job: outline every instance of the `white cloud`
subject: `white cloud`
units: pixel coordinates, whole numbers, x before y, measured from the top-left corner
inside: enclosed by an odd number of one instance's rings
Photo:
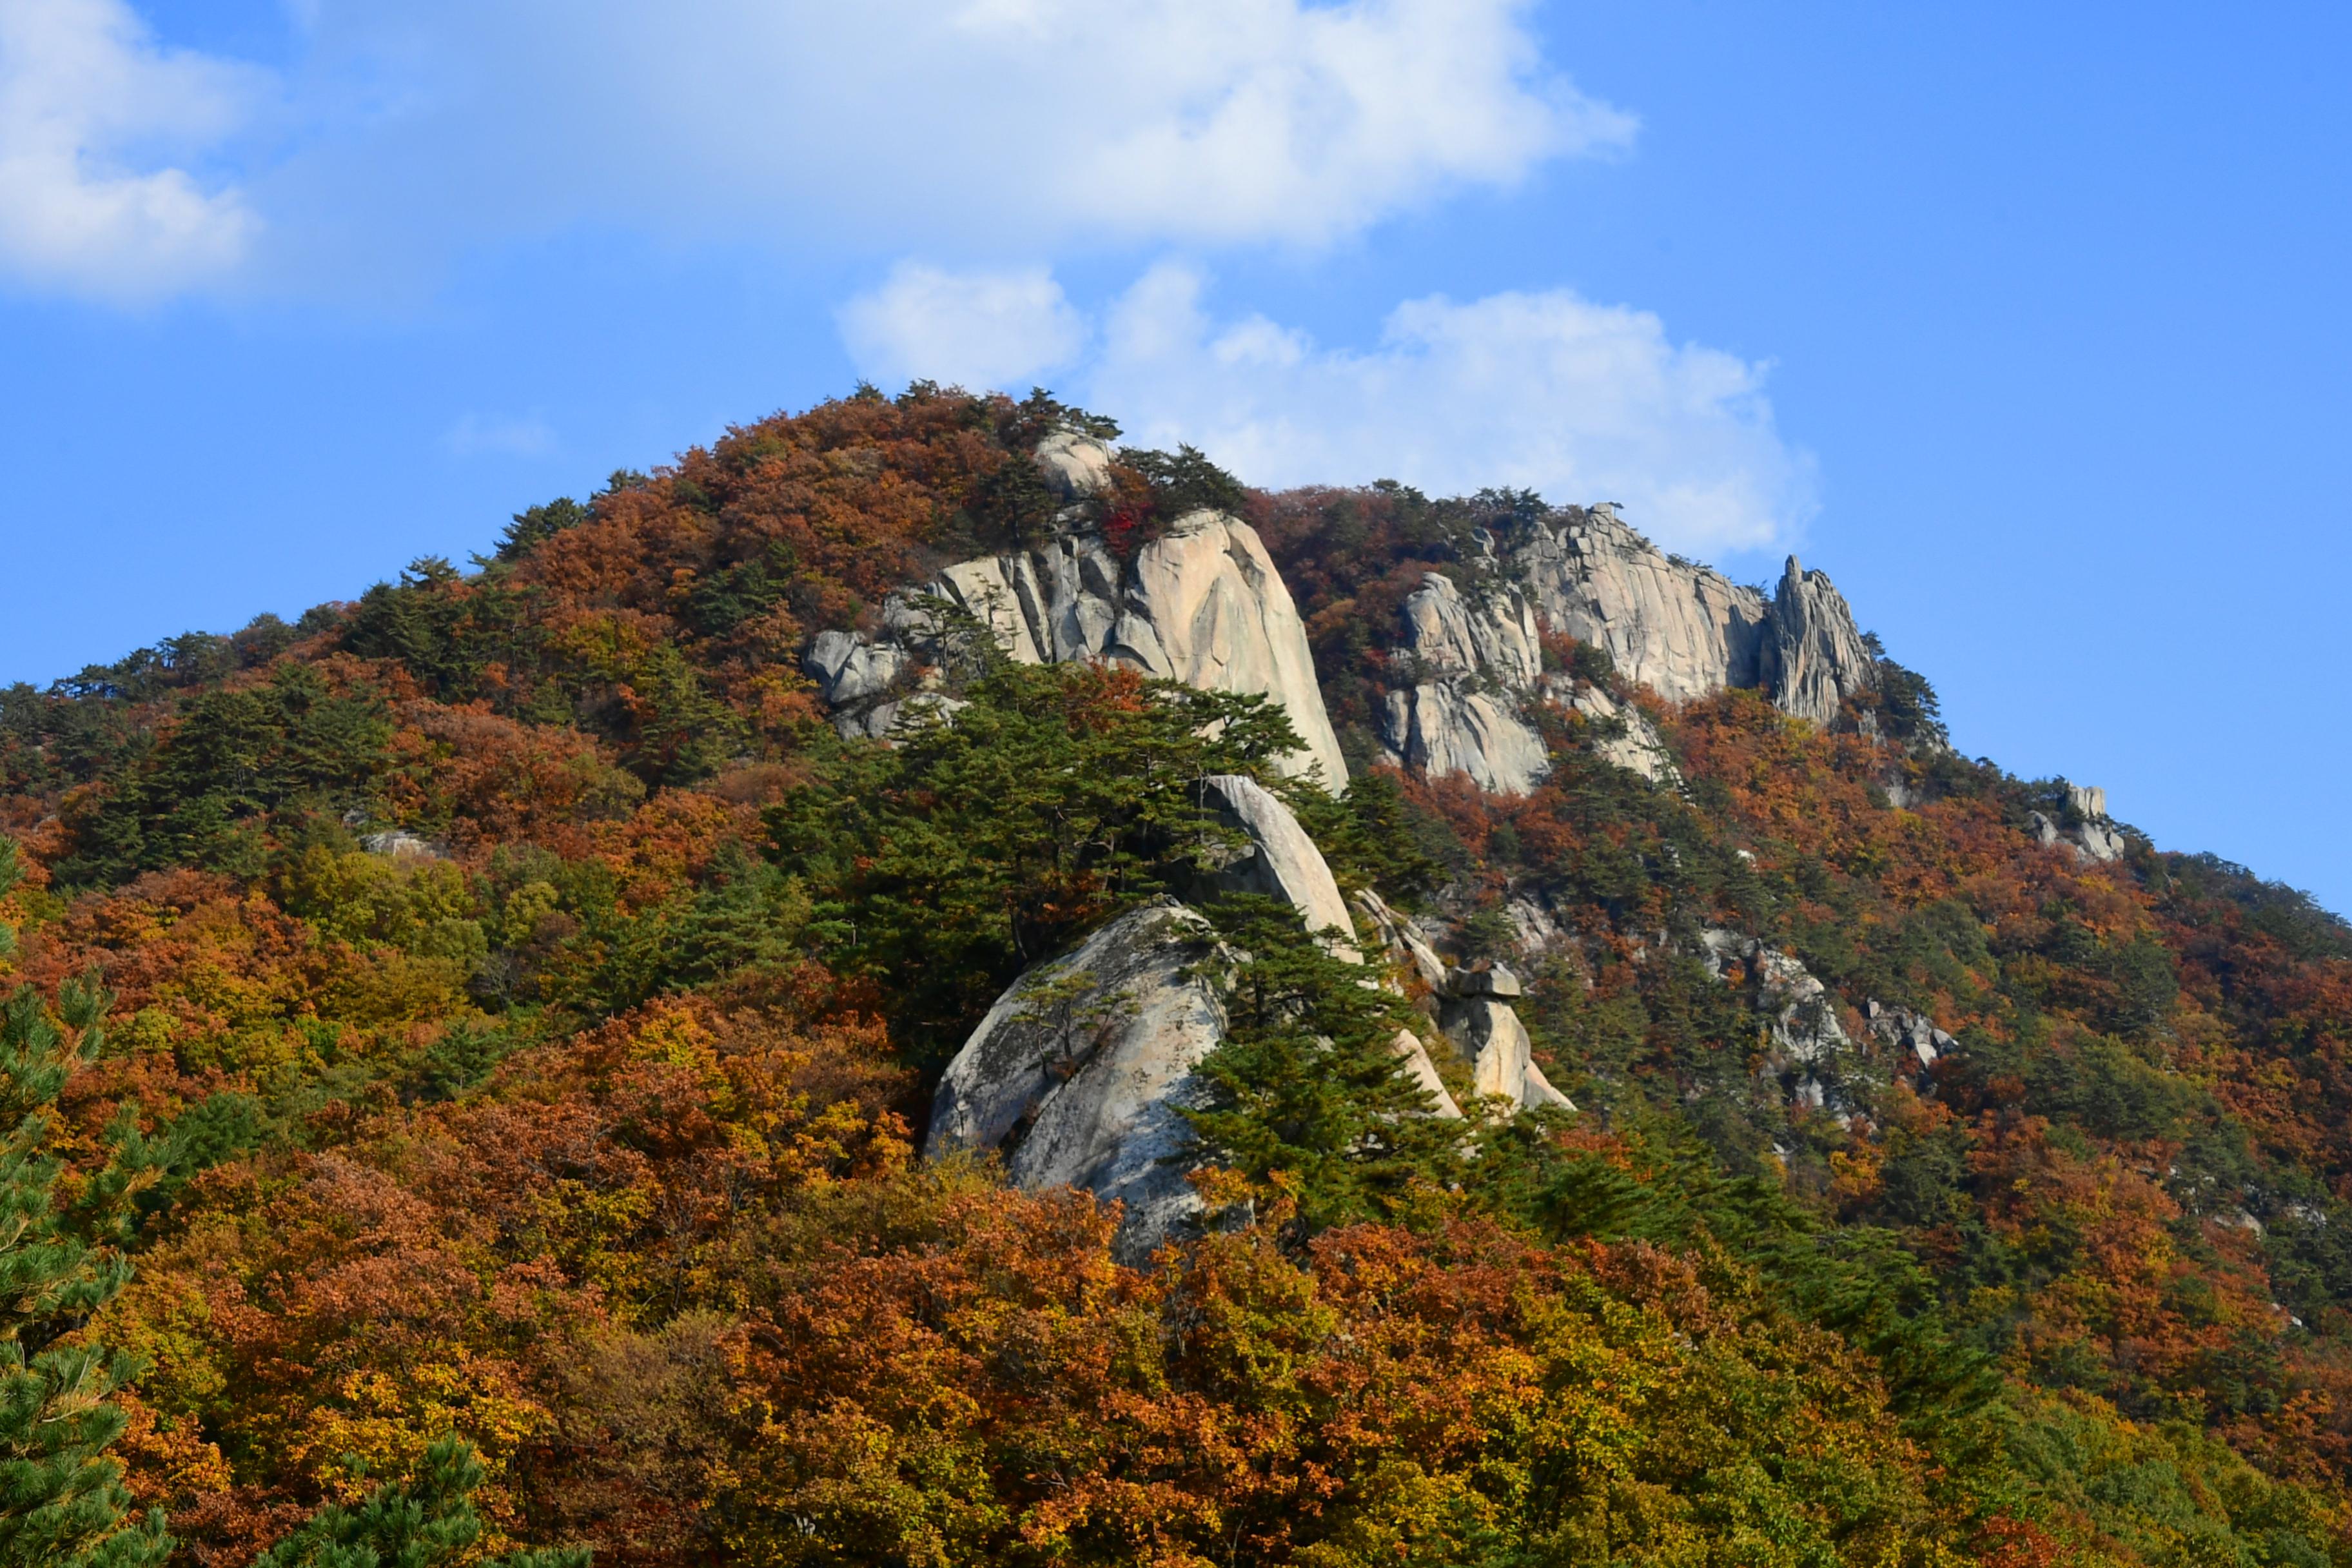
[[[1763,388],[1764,368],[1707,347],[1674,343],[1654,314],[1594,304],[1565,290],[1498,294],[1461,304],[1436,296],[1397,306],[1372,351],[1321,350],[1304,335],[1256,316],[1220,323],[1204,310],[1200,274],[1166,264],[1150,270],[1108,311],[1101,355],[1075,382],[1083,402],[1122,421],[1130,442],[1164,447],[1189,440],[1251,482],[1269,486],[1395,479],[1433,493],[1457,493],[1489,485],[1538,489],[1553,501],[1622,501],[1629,519],[1665,546],[1696,551],[1759,548],[1788,541],[1813,511],[1812,461],[1780,439]]]
[[[311,0],[300,93],[324,129],[268,183],[272,213],[362,246],[465,243],[578,224],[619,224],[677,242],[746,241],[846,256],[962,250],[961,260],[1137,243],[1322,245],[1467,187],[1508,187],[1549,159],[1617,149],[1631,139],[1631,119],[1580,95],[1546,64],[1528,23],[1530,0]]]
[[[248,284],[335,292],[428,279],[467,248],[578,228],[634,230],[669,244],[757,243],[810,258],[959,252],[958,260],[1146,245],[1327,245],[1467,188],[1507,188],[1548,161],[1624,147],[1631,118],[1580,94],[1543,58],[1523,0],[289,0],[293,62],[278,75],[156,44],[127,0],[0,0],[0,265],[36,281],[97,293],[149,294],[244,268]],[[207,183],[196,160],[268,100],[278,137],[233,184]]]
[[[486,416],[469,413],[462,416],[445,436],[444,444],[457,456],[466,457],[488,455],[523,458],[543,457],[554,451],[558,444],[554,430],[544,420],[535,416],[520,417]]]
[[[845,341],[860,372],[877,382],[899,383],[920,378],[974,388],[1024,387],[1031,379],[1071,363],[1084,344],[1084,323],[1048,269],[1043,267],[999,272],[953,272],[919,263],[901,262],[880,288],[852,300],[837,317]]]
[[[257,216],[236,188],[208,189],[181,160],[215,144],[240,124],[265,79],[245,67],[158,47],[123,0],[6,0],[0,4],[0,272],[38,288],[111,300],[148,300],[223,277],[240,262],[255,236]]]

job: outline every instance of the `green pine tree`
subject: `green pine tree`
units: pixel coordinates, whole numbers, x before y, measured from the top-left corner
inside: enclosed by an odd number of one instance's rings
[[[435,1568],[455,1562],[481,1534],[481,1523],[470,1500],[485,1475],[472,1446],[452,1435],[429,1447],[421,1472],[410,1484],[379,1486],[356,1508],[329,1505],[257,1560],[253,1568]],[[592,1554],[584,1548],[523,1551],[482,1563],[480,1568],[589,1568]]]
[[[106,1453],[128,1421],[111,1396],[139,1370],[130,1358],[100,1346],[58,1342],[120,1292],[131,1268],[121,1256],[92,1247],[66,1228],[54,1198],[60,1166],[46,1155],[57,1098],[73,1067],[101,1044],[105,993],[68,984],[54,1016],[28,987],[0,1005],[0,1568],[141,1568],[162,1563],[173,1545],[157,1511],[132,1524],[121,1462]]]
[[[1276,1177],[1296,1205],[1296,1226],[1302,1236],[1351,1220],[1398,1220],[1421,1195],[1458,1184],[1464,1170],[1465,1124],[1433,1117],[1431,1100],[1406,1070],[1393,1046],[1410,1014],[1399,997],[1367,984],[1367,970],[1335,954],[1306,931],[1297,910],[1276,900],[1239,895],[1221,900],[1211,912],[1228,947],[1244,955],[1230,979],[1227,1036],[1196,1069],[1212,1091],[1211,1103],[1186,1115],[1211,1157],[1259,1182]]]

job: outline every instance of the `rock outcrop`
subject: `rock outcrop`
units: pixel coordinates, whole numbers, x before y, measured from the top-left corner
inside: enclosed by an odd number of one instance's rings
[[[2064,844],[2081,859],[2100,863],[2120,861],[2128,847],[2120,830],[2108,815],[2104,788],[2067,784],[2065,804],[2056,817],[2039,810],[2030,813],[2029,824],[2037,840],[2050,848]]]
[[[1677,786],[1683,782],[1671,754],[1647,714],[1632,703],[1620,701],[1598,686],[1580,685],[1569,696],[1568,707],[1593,725],[1592,753],[1605,762],[1634,773],[1655,784]]]
[[[1383,737],[1391,761],[1430,778],[1460,773],[1487,793],[1516,796],[1528,795],[1549,771],[1549,754],[1540,736],[1522,715],[1517,701],[1453,683],[1426,683],[1407,689],[1391,690],[1383,700]]]
[[[1023,663],[1061,663],[1089,658],[1212,691],[1261,692],[1281,705],[1304,745],[1281,765],[1294,776],[1322,768],[1322,782],[1335,793],[1349,781],[1297,611],[1255,531],[1239,518],[1203,510],[1188,514],[1124,563],[1097,533],[1073,533],[1037,549],[956,563],[913,592],[893,595],[877,636],[824,631],[804,664],[845,729],[869,734],[868,702],[919,666],[934,664],[934,626],[921,602],[933,596],[982,622],[1006,653]]]
[[[1526,582],[1543,626],[1608,651],[1620,672],[1678,703],[1729,688],[1762,688],[1784,711],[1823,724],[1835,716],[1841,700],[1868,686],[1875,668],[1843,599],[1822,573],[1803,571],[1791,556],[1774,597],[1659,551],[1617,519],[1612,507],[1567,512],[1559,524],[1537,523],[1503,552],[1504,564]]]
[[[1359,961],[1352,941],[1354,925],[1328,864],[1284,802],[1250,778],[1235,775],[1214,775],[1201,781],[1201,800],[1228,826],[1244,833],[1252,847],[1246,854],[1220,868],[1217,879],[1227,888],[1283,900],[1298,910],[1309,932],[1337,932],[1350,962]]]
[[[1355,894],[1355,902],[1398,973],[1420,984],[1410,992],[1452,1047],[1477,1097],[1501,1097],[1509,1110],[1546,1107],[1574,1110],[1574,1104],[1552,1086],[1533,1059],[1531,1042],[1514,1005],[1523,990],[1515,974],[1501,966],[1467,970],[1447,966],[1415,924],[1368,889]]]
[[[1848,604],[1822,573],[1803,571],[1792,554],[1768,612],[1767,635],[1760,647],[1759,681],[1782,710],[1822,725],[1835,718],[1844,699],[1867,687],[1875,664],[1856,626]]]
[[[1446,574],[1432,572],[1402,605],[1389,661],[1392,682],[1378,710],[1388,759],[1433,776],[1459,772],[1492,794],[1528,794],[1549,769],[1547,750],[1531,715],[1538,701],[1564,705],[1601,725],[1595,754],[1657,783],[1677,783],[1670,759],[1645,716],[1594,685],[1545,673],[1539,633],[1548,629],[1603,649],[1622,674],[1679,703],[1730,687],[1760,687],[1788,713],[1824,724],[1874,677],[1875,665],[1843,598],[1822,573],[1805,571],[1792,556],[1772,597],[1656,550],[1602,506],[1525,523],[1499,546],[1483,536],[1468,591]]]
[[[1369,888],[1354,894],[1353,903],[1371,926],[1384,952],[1403,974],[1417,979],[1424,994],[1433,996],[1443,994],[1448,986],[1448,967],[1412,920],[1393,910]]]
[[[1864,1010],[1868,1027],[1874,1035],[1889,1045],[1909,1049],[1922,1068],[1931,1067],[1941,1058],[1958,1047],[1955,1037],[1935,1026],[1930,1018],[1906,1008],[1887,1006],[1873,999],[1866,1003]]]
[[[937,630],[927,600],[941,600],[986,626],[1011,658],[1028,663],[1100,660],[1208,690],[1263,694],[1284,708],[1303,745],[1280,765],[1294,777],[1318,768],[1326,788],[1343,791],[1348,773],[1320,694],[1305,632],[1289,593],[1253,528],[1226,513],[1196,510],[1122,562],[1097,531],[1072,532],[1033,550],[971,560],[946,567],[926,584],[891,596],[874,636],[832,631],[819,635],[803,663],[846,733],[880,733],[872,712],[935,658]],[[1071,494],[1083,494],[1108,457],[1097,442],[1069,435],[1040,453],[1041,466]]]
[[[1216,984],[1199,966],[1215,949],[1208,921],[1196,912],[1167,900],[1112,921],[1073,952],[1032,969],[1004,993],[950,1065],[935,1096],[926,1152],[935,1157],[958,1151],[998,1151],[1013,1183],[1031,1190],[1070,1185],[1126,1205],[1117,1244],[1123,1258],[1140,1261],[1199,1212],[1199,1200],[1185,1179],[1181,1157],[1193,1139],[1181,1110],[1202,1102],[1203,1089],[1192,1071],[1222,1038],[1225,1017]]]
[[[1008,988],[952,1060],[935,1095],[927,1153],[998,1151],[1013,1183],[1028,1189],[1071,1185],[1127,1205],[1116,1246],[1122,1259],[1138,1263],[1191,1223],[1200,1205],[1183,1173],[1192,1134],[1182,1112],[1204,1102],[1193,1069],[1224,1037],[1225,1018],[1213,956],[1223,952],[1202,914],[1165,899],[1111,921],[1070,954],[1034,967]],[[1202,801],[1245,837],[1250,847],[1214,874],[1223,885],[1286,900],[1341,957],[1359,962],[1350,911],[1319,851],[1282,801],[1250,778],[1221,774],[1201,782]],[[1437,1116],[1462,1114],[1418,1036],[1403,1029],[1391,1045],[1407,1075],[1428,1093]],[[1491,1055],[1507,1061],[1513,1048],[1507,1038]]]
[[[1389,659],[1401,683],[1387,693],[1381,712],[1383,738],[1389,759],[1431,777],[1461,772],[1488,793],[1519,795],[1528,794],[1549,768],[1544,741],[1525,716],[1525,704],[1543,672],[1534,614],[1522,595],[1497,580],[1480,600],[1466,599],[1450,577],[1433,571],[1400,609],[1400,636]]]
[[[1553,1108],[1574,1110],[1573,1103],[1552,1086],[1533,1059],[1531,1040],[1513,1005],[1523,990],[1510,971],[1497,966],[1490,969],[1452,972],[1447,994],[1439,1013],[1442,1025],[1471,1076],[1473,1089],[1479,1098],[1500,1097],[1513,1109]]]
[[[1767,1068],[1793,1081],[1792,1098],[1818,1109],[1823,1107],[1845,1060],[1853,1055],[1853,1042],[1842,1023],[1834,996],[1799,960],[1755,939],[1720,929],[1701,932],[1700,942],[1706,962],[1720,977],[1743,986],[1748,1005],[1763,1026],[1767,1042]]]
[[[1619,671],[1673,702],[1686,701],[1725,688],[1760,685],[1760,649],[1770,605],[1761,595],[1712,570],[1667,556],[1618,520],[1612,507],[1604,505],[1570,513],[1559,524],[1536,523],[1507,551],[1507,558],[1526,582],[1545,626],[1607,651]]]

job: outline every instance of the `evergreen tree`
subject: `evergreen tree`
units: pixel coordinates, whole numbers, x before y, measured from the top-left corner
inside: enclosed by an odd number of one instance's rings
[[[1227,945],[1244,955],[1231,978],[1226,1037],[1196,1070],[1213,1091],[1209,1106],[1185,1113],[1211,1156],[1260,1182],[1274,1180],[1297,1206],[1296,1228],[1302,1234],[1352,1221],[1396,1218],[1417,1194],[1454,1185],[1462,1173],[1465,1123],[1435,1118],[1430,1098],[1406,1070],[1393,1046],[1409,1016],[1400,998],[1366,984],[1366,969],[1335,954],[1306,931],[1296,910],[1274,900],[1238,896],[1221,900],[1212,913]]]
[[[436,1568],[454,1562],[478,1539],[482,1525],[470,1500],[485,1474],[471,1445],[454,1436],[442,1438],[427,1449],[422,1471],[412,1484],[379,1486],[356,1510],[331,1504],[257,1559],[254,1568]],[[483,1563],[481,1568],[588,1568],[592,1555],[583,1548],[523,1551]]]
[[[131,1499],[121,1483],[122,1467],[104,1451],[121,1436],[128,1418],[111,1397],[137,1371],[128,1357],[95,1345],[58,1342],[120,1291],[131,1273],[127,1259],[94,1249],[65,1229],[54,1198],[60,1166],[46,1155],[55,1101],[74,1065],[99,1048],[106,995],[95,988],[68,985],[54,1017],[29,988],[0,1004],[0,1568],[138,1568],[162,1563],[172,1547],[158,1512],[126,1525]]]

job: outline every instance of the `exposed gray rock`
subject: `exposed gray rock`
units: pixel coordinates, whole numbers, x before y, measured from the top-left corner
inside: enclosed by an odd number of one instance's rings
[[[1545,626],[1606,650],[1621,673],[1654,689],[1670,702],[1686,701],[1727,687],[1759,684],[1759,647],[1769,606],[1761,595],[1708,568],[1672,560],[1617,519],[1612,506],[1600,505],[1581,512],[1570,511],[1559,524],[1538,524],[1507,552],[1532,595]]]
[[[1450,1003],[1444,1012],[1445,1032],[1470,1072],[1474,1092],[1482,1098],[1501,1097],[1512,1110],[1543,1107],[1574,1110],[1573,1104],[1549,1083],[1532,1058],[1531,1042],[1514,1008],[1493,995],[1483,994]]]
[[[1430,778],[1460,772],[1490,795],[1524,795],[1531,792],[1548,773],[1550,762],[1540,737],[1520,714],[1517,700],[1446,682],[1433,682],[1387,693],[1382,710],[1384,740],[1391,759]]]
[[[1478,600],[1469,599],[1443,574],[1430,573],[1400,609],[1399,640],[1390,658],[1406,684],[1387,693],[1381,711],[1382,737],[1389,760],[1433,777],[1461,772],[1488,794],[1528,795],[1549,769],[1544,741],[1525,716],[1525,701],[1542,673],[1535,616],[1522,594],[1497,578]]]
[[[1504,567],[1525,582],[1541,626],[1606,650],[1620,672],[1678,703],[1733,687],[1763,688],[1784,710],[1822,723],[1835,715],[1839,700],[1866,686],[1875,671],[1844,601],[1822,574],[1802,572],[1792,557],[1772,600],[1705,566],[1667,556],[1616,518],[1613,508],[1605,504],[1531,527],[1503,553]]]
[[[1749,1005],[1763,1020],[1776,1057],[1785,1063],[1811,1068],[1850,1052],[1853,1043],[1841,1022],[1832,994],[1798,960],[1755,939],[1713,928],[1701,933],[1701,948],[1710,966],[1724,979],[1744,982]]]
[[[1463,998],[1487,997],[1514,1000],[1525,994],[1521,984],[1512,971],[1500,965],[1494,965],[1482,969],[1458,969],[1449,972],[1449,994]]]
[[[1201,781],[1202,802],[1247,836],[1253,847],[1251,852],[1220,870],[1220,879],[1233,889],[1280,899],[1298,909],[1309,931],[1339,933],[1350,961],[1355,960],[1352,920],[1331,871],[1315,844],[1283,801],[1249,778],[1237,775],[1214,775]]]
[[[1444,1082],[1420,1037],[1412,1029],[1400,1029],[1391,1047],[1402,1061],[1408,1077],[1428,1096],[1434,1108],[1433,1114],[1442,1119],[1460,1120],[1464,1114]]]
[[[442,847],[406,829],[392,829],[362,835],[359,839],[360,847],[367,853],[398,861],[444,858],[446,853]]]
[[[1519,593],[1497,581],[1478,601],[1466,600],[1454,582],[1444,574],[1432,572],[1402,606],[1402,633],[1396,657],[1416,661],[1430,673],[1485,678],[1517,690],[1532,686],[1542,675],[1542,658],[1534,610]]]
[[[1034,455],[1039,469],[1066,502],[1081,501],[1101,494],[1109,488],[1111,452],[1106,444],[1096,438],[1067,429],[1050,432],[1038,445]]]
[[[1845,697],[1865,689],[1874,676],[1874,663],[1861,638],[1846,602],[1822,573],[1803,571],[1791,554],[1769,611],[1767,637],[1761,645],[1759,681],[1782,710],[1822,725],[1835,718]]]
[[[1910,1009],[1884,1005],[1873,998],[1865,1005],[1864,1013],[1871,1033],[1890,1045],[1909,1049],[1922,1068],[1932,1067],[1941,1057],[1957,1047],[1956,1038],[1935,1026],[1929,1018]]]
[[[2105,793],[2104,788],[2066,784],[2066,816],[2073,820],[2073,826],[2065,826],[2041,810],[2029,813],[2029,827],[2038,842],[2047,847],[2067,847],[2078,858],[2100,864],[2120,860],[2128,847],[2121,831],[2107,815]]]
[[[1587,718],[1605,731],[1591,742],[1592,752],[1601,760],[1636,773],[1654,784],[1678,786],[1682,779],[1662,738],[1649,718],[1637,705],[1619,702],[1601,688],[1587,684],[1578,686],[1569,699],[1570,710]]]
[[[1213,947],[1206,919],[1174,903],[1161,901],[1113,921],[1071,953],[1024,973],[995,1005],[950,1065],[935,1097],[927,1153],[994,1150],[1004,1152],[1008,1176],[1024,1189],[1075,1186],[1127,1205],[1117,1240],[1121,1258],[1137,1262],[1183,1228],[1200,1210],[1178,1157],[1193,1141],[1181,1110],[1203,1102],[1205,1091],[1192,1071],[1221,1039],[1225,1017],[1215,984],[1195,968]]]
[[[1093,532],[1061,537],[1038,549],[949,565],[922,588],[892,595],[875,637],[833,633],[812,648],[806,666],[828,692],[852,670],[877,670],[935,656],[936,618],[926,601],[943,600],[985,625],[1010,657],[1025,663],[1102,660],[1207,690],[1262,694],[1274,700],[1287,714],[1304,749],[1276,764],[1292,777],[1318,769],[1327,788],[1342,791],[1348,775],[1321,695],[1296,605],[1253,528],[1228,514],[1200,510],[1181,518],[1123,564]],[[842,689],[867,690],[862,675]],[[835,705],[858,701],[845,693]]]
[[[1540,958],[1559,940],[1561,933],[1549,913],[1541,904],[1531,899],[1522,897],[1511,899],[1506,902],[1505,910],[1515,929],[1518,952],[1531,958]]]
[[[1007,989],[949,1065],[935,1096],[925,1153],[935,1158],[960,1152],[998,1152],[1013,1184],[1030,1191],[1069,1185],[1126,1205],[1114,1249],[1122,1261],[1139,1265],[1161,1244],[1187,1234],[1202,1206],[1185,1174],[1195,1141],[1182,1112],[1207,1103],[1209,1091],[1193,1071],[1224,1036],[1219,957],[1233,962],[1200,913],[1165,899],[1112,921],[1071,953],[1034,967]],[[1436,1116],[1462,1115],[1415,1033],[1401,1029],[1391,1045],[1408,1077],[1427,1091]]]
[[[837,708],[862,702],[887,691],[910,661],[905,648],[895,643],[876,644],[842,631],[831,630],[819,634],[804,664],[805,670],[816,680],[826,702]]]
[[[1362,889],[1354,895],[1355,905],[1371,924],[1392,962],[1419,978],[1432,996],[1443,994],[1449,985],[1447,966],[1412,921],[1388,906],[1372,889]]]
[[[1444,574],[1430,573],[1402,605],[1391,663],[1398,679],[1378,710],[1388,760],[1433,776],[1460,772],[1490,794],[1527,795],[1549,770],[1546,749],[1528,705],[1542,697],[1559,701],[1606,727],[1595,754],[1658,784],[1680,782],[1669,756],[1646,716],[1598,689],[1544,675],[1539,629],[1561,633],[1606,650],[1622,674],[1679,703],[1729,687],[1761,687],[1786,712],[1824,724],[1874,678],[1875,666],[1843,597],[1822,574],[1804,571],[1791,556],[1773,597],[1657,551],[1604,505],[1525,525],[1501,548],[1482,533],[1466,564],[1483,575],[1469,592]]]

